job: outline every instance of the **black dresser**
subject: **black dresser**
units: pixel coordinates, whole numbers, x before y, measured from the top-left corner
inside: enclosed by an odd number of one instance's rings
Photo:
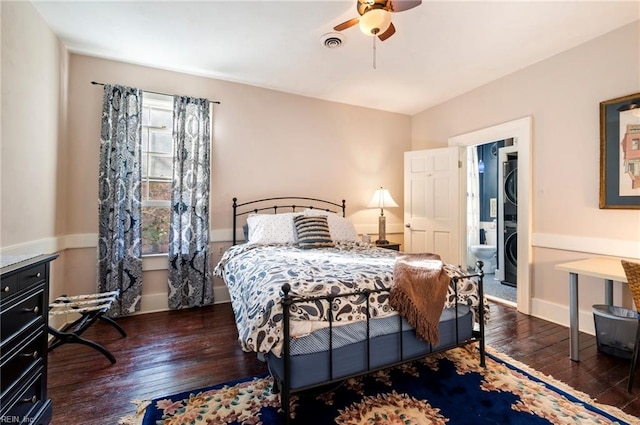
[[[48,336],[48,310],[50,262],[57,258],[59,254],[35,256],[34,257],[0,268],[0,325],[1,329],[0,350],[0,385],[1,389],[0,402],[0,417],[4,423],[47,425],[51,422],[52,408],[51,400],[47,399],[47,358]]]

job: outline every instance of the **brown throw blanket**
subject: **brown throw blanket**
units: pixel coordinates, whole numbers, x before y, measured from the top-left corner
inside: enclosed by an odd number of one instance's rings
[[[435,345],[439,345],[439,337],[438,326],[446,298],[450,278],[443,268],[443,264],[439,256],[435,254],[419,253],[417,254],[405,254],[397,256],[394,268],[394,282],[390,292],[390,305],[406,318],[409,323],[414,327],[419,338]]]

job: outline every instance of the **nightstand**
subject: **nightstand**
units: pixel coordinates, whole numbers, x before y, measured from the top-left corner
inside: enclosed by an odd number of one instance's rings
[[[390,243],[386,244],[375,244],[376,248],[377,247],[399,251],[400,245],[402,244],[398,243]]]

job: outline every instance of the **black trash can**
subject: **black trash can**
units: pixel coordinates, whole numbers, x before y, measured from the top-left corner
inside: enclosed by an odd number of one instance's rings
[[[637,314],[635,311],[620,307],[608,305],[593,305],[594,318],[597,347],[599,351],[618,357],[628,359],[632,357],[638,323]]]

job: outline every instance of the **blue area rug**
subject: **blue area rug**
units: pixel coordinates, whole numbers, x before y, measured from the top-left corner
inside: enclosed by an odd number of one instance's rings
[[[412,363],[348,380],[343,384],[306,393],[296,394],[292,397],[292,425],[337,424],[341,425],[390,424],[412,425],[417,424],[453,425],[474,424],[638,424],[640,420],[613,407],[597,404],[587,396],[576,392],[561,382],[546,377],[506,356],[493,351],[487,357],[487,368],[480,367],[477,351],[460,348]],[[262,375],[146,401],[136,401],[139,407],[138,412],[122,419],[121,424],[165,425],[228,424],[281,425],[283,421],[278,395],[272,393],[271,377]]]

